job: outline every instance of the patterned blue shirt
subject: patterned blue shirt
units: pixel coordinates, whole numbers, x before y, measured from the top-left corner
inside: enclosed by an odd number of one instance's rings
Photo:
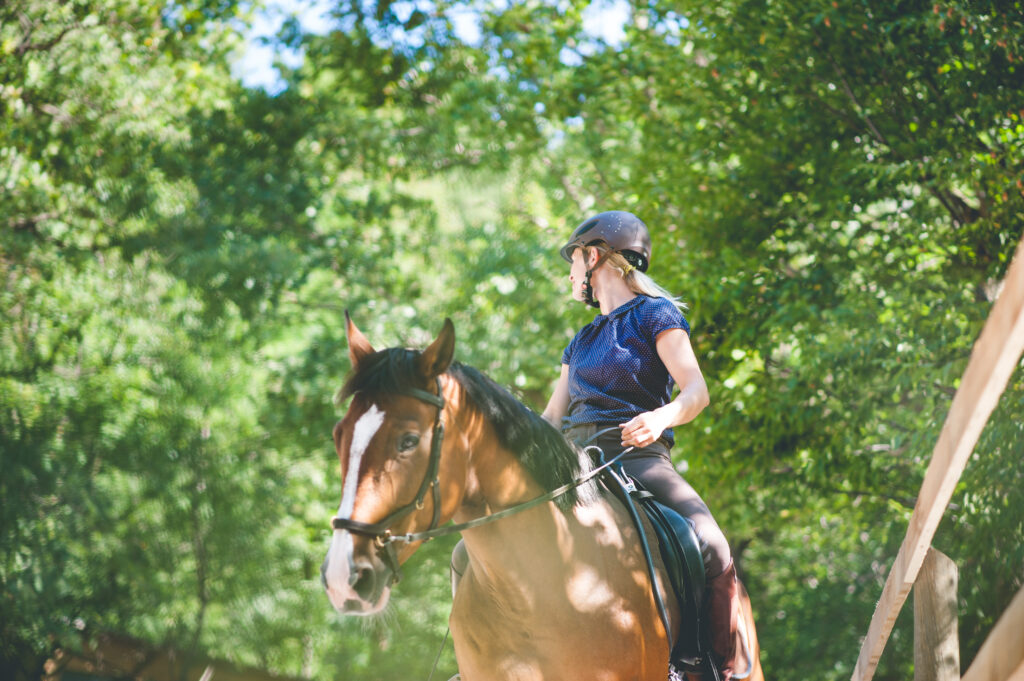
[[[679,327],[689,333],[689,324],[675,305],[667,299],[638,295],[608,314],[596,316],[593,321],[580,330],[563,352],[562,363],[568,365],[569,405],[562,429],[585,424],[619,425],[640,414],[667,404],[675,382],[656,351],[656,338],[663,331]],[[671,446],[674,442],[672,428],[662,434]]]

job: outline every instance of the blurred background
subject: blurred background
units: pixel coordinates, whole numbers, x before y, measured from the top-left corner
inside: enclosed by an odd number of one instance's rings
[[[593,312],[572,301],[559,246],[583,217],[608,208],[635,211],[653,230],[653,277],[687,302],[693,343],[711,389],[712,407],[677,434],[676,460],[725,528],[753,599],[768,678],[848,679],[954,392],[1024,226],[1024,9],[1019,2],[854,2],[850,0],[723,0],[719,2],[429,1],[7,0],[0,13],[0,677],[20,680],[130,678],[159,657],[175,680],[217,670],[316,680],[427,679],[446,632],[450,541],[428,543],[412,559],[386,613],[369,619],[341,619],[328,604],[317,578],[342,486],[330,431],[344,409],[331,401],[349,369],[342,321],[346,308],[376,346],[426,344],[449,315],[457,326],[457,359],[480,369],[540,410],[548,399],[564,345]],[[964,670],[1024,577],[1024,382],[1019,366],[975,450],[934,541],[959,567],[961,660]],[[905,607],[875,678],[904,680],[913,674],[912,617]],[[449,642],[433,678],[456,672]],[[114,642],[130,662],[115,666]]]

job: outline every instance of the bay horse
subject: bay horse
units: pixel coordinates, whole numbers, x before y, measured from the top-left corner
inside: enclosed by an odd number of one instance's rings
[[[470,522],[536,499],[561,486],[572,487],[562,495],[490,523],[461,531],[469,564],[455,593],[449,621],[461,681],[664,681],[668,678],[670,644],[657,607],[637,533],[623,505],[592,480],[577,486],[567,485],[593,471],[590,456],[568,442],[559,431],[501,387],[471,367],[453,361],[455,332],[447,318],[438,337],[422,352],[396,347],[377,352],[345,313],[352,372],[338,395],[339,402],[351,397],[351,405],[332,433],[342,472],[342,496],[329,549],[320,572],[329,600],[340,613],[362,615],[379,612],[387,603],[400,566],[432,532],[444,532],[447,521]],[[749,599],[741,584],[742,613],[751,653],[747,680],[763,681]],[[680,614],[673,598],[665,597],[671,629],[678,632]],[[663,593],[670,594],[668,577],[657,558],[656,575]]]

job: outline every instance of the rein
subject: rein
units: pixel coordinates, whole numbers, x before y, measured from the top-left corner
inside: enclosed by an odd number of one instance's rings
[[[343,529],[354,533],[373,538],[393,570],[393,575],[398,575],[399,571],[393,543],[398,542],[410,543],[428,540],[484,525],[527,510],[535,506],[552,500],[591,480],[614,464],[634,447],[628,448],[613,458],[579,478],[535,498],[503,510],[462,523],[438,527],[440,511],[440,485],[438,475],[444,431],[442,415],[445,404],[439,378],[437,380],[437,395],[413,387],[400,392],[437,406],[437,414],[433,431],[430,457],[428,467],[414,500],[397,509],[386,517],[375,523],[366,523],[336,516],[331,519],[332,529]],[[427,489],[432,489],[433,513],[431,524],[426,531],[396,535],[391,532],[391,526],[414,510],[422,510]],[[585,442],[590,442],[602,434],[617,429],[613,427],[598,432]]]
[[[536,498],[488,515],[458,524],[449,525],[422,532],[397,535],[390,535],[386,541],[400,541],[409,543],[419,541],[424,541],[484,525],[521,512],[538,505],[552,500],[591,480],[615,463],[632,448],[629,448],[585,475],[575,480]]]

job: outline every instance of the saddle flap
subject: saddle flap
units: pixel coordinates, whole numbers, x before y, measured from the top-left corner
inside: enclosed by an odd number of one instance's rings
[[[705,575],[703,559],[695,532],[689,521],[677,512],[652,498],[641,498],[640,503],[657,535],[661,556],[681,609],[681,627],[672,650],[672,660],[692,664],[705,655],[709,647],[709,641],[703,628],[702,603],[705,585]]]
[[[689,521],[680,514],[656,500],[639,482],[632,479],[620,467],[602,478],[604,483],[629,508],[636,506],[642,508],[657,536],[662,560],[680,608],[681,627],[675,638],[671,653],[671,661],[679,667],[696,668],[705,659],[710,648],[710,638],[704,626],[702,604],[705,587],[705,574],[703,558],[695,531]],[[645,532],[637,515],[634,519],[647,554]]]

